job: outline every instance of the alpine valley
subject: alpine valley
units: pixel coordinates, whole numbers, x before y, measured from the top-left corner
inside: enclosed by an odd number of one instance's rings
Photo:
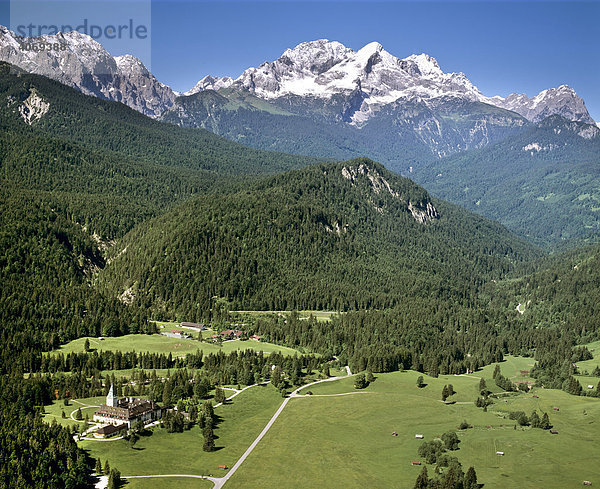
[[[14,32],[0,26],[0,393],[0,488],[118,488],[123,475],[127,487],[308,488],[411,487],[429,489],[572,487],[599,476],[600,355],[600,131],[574,90],[564,84],[531,97],[518,93],[503,97],[482,94],[463,73],[447,73],[426,53],[398,59],[375,41],[356,51],[328,39],[305,42],[236,78],[206,76],[185,94],[172,91],[131,55],[114,57],[90,37],[73,31],[31,40],[63,45],[61,50],[26,50]],[[560,465],[577,448],[581,458]]]

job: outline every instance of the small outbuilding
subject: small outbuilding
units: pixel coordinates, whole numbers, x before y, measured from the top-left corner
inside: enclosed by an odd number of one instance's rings
[[[127,424],[123,424],[115,425],[109,424],[100,428],[94,433],[94,437],[99,438],[108,438],[116,435],[127,428]]]
[[[421,465],[421,461],[411,461],[411,465],[416,466],[417,466]]]
[[[226,470],[228,469],[227,465],[221,464],[219,464],[218,467],[219,470]]]
[[[496,455],[500,456],[504,456],[504,452],[502,451],[498,451],[497,450]]]
[[[590,389],[594,389],[594,385],[588,385],[587,388]]]
[[[423,439],[424,437],[424,435],[422,434],[416,434],[415,437],[417,439]]]
[[[558,431],[553,429],[551,429],[550,432],[552,434],[558,434]]]
[[[591,486],[592,484],[592,482],[590,481],[585,480],[587,481],[583,481],[583,485],[587,486]]]

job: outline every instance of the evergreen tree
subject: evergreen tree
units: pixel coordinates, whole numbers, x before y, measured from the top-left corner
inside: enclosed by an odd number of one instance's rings
[[[215,389],[214,401],[218,404],[223,403],[225,400],[225,395],[223,390],[221,387],[217,386]]]
[[[95,469],[94,471],[96,475],[101,475],[102,473],[102,466],[100,458],[97,458],[96,461],[95,465]]]
[[[497,377],[500,373],[500,366],[497,364],[496,363],[493,373],[493,379],[496,379]]]
[[[423,376],[419,376],[416,383],[417,385],[417,387],[422,388],[424,385],[424,380]]]
[[[210,452],[211,452],[215,450],[214,435],[212,428],[205,428],[203,431],[204,440],[203,447],[203,451]]]
[[[355,380],[354,385],[355,389],[362,389],[366,388],[368,384],[366,380],[365,376],[362,372],[355,377]]]
[[[427,467],[425,466],[424,465],[419,475],[416,480],[414,487],[414,489],[427,489],[429,485],[429,480],[428,476]]]
[[[540,426],[541,421],[538,414],[537,415],[537,411],[534,410],[531,415],[529,419],[530,424],[532,428],[539,428]]]
[[[107,458],[106,462],[105,460],[104,469],[104,475],[108,476],[109,474],[110,476],[110,471],[111,471],[109,463]]]
[[[544,430],[547,430],[551,428],[551,427],[548,414],[546,413],[544,413],[542,417],[542,419],[539,425],[540,428]]]
[[[121,483],[120,473],[119,471],[115,469],[111,469],[109,475],[107,489],[117,489],[120,487]]]
[[[477,476],[475,470],[473,466],[471,466],[467,471],[464,478],[463,485],[463,489],[479,489],[479,485],[477,480]]]

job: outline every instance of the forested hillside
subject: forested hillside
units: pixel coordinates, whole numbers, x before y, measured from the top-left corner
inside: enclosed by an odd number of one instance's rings
[[[210,297],[227,297],[236,308],[263,309],[330,309],[339,310],[389,307],[411,298],[467,303],[473,301],[479,286],[487,279],[496,278],[513,269],[514,264],[538,255],[537,251],[495,223],[428,196],[425,190],[369,160],[359,159],[344,163],[319,165],[281,175],[258,183],[239,193],[196,199],[134,229],[114,248],[111,263],[100,276],[102,284],[114,297],[128,290],[135,298],[134,303],[159,315],[203,316],[211,308]]]
[[[591,125],[569,121],[553,115],[521,134],[486,148],[447,158],[416,169],[412,177],[434,194],[505,224],[508,228],[537,243],[549,247],[564,244],[572,245],[597,238],[600,227],[600,129]]]

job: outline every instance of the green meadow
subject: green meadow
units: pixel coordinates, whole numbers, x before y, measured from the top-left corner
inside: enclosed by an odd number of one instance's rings
[[[264,427],[282,401],[280,393],[270,385],[251,387],[240,394],[227,404],[215,408],[215,414],[221,418],[215,430],[217,451],[209,453],[202,451],[203,439],[201,430],[196,426],[182,433],[169,433],[158,427],[152,428],[150,436],[142,436],[132,450],[126,440],[108,441],[81,441],[80,446],[87,450],[92,457],[100,457],[103,463],[107,458],[111,466],[116,468],[124,475],[181,474],[207,475],[222,476],[224,472],[218,470],[218,465],[224,464],[230,467],[234,464]],[[160,487],[155,479],[145,480],[145,483],[132,479],[129,487]],[[176,487],[172,480],[170,486],[166,480],[163,487]],[[198,484],[203,481],[194,481]]]
[[[525,488],[564,489],[581,487],[584,480],[600,483],[600,443],[600,399],[571,396],[562,391],[535,388],[528,393],[509,393],[495,400],[486,413],[475,405],[480,379],[484,378],[490,392],[501,393],[492,378],[493,364],[473,374],[433,378],[423,374],[425,387],[417,388],[417,378],[422,374],[412,371],[377,374],[375,381],[364,390],[355,390],[353,377],[308,387],[301,391],[302,397],[291,399],[279,418],[226,486],[231,489],[277,489],[282,487],[375,488],[411,488],[421,468],[410,464],[412,460],[420,460],[418,449],[422,442],[414,436],[421,433],[427,441],[455,429],[461,441],[459,450],[450,453],[462,462],[464,470],[473,465],[484,488],[521,489]],[[216,430],[218,450],[212,453],[202,452],[202,435],[198,426],[182,433],[169,433],[155,426],[149,436],[143,436],[132,450],[124,440],[102,442],[86,440],[79,442],[92,456],[107,460],[124,475],[187,474],[222,476],[219,463],[231,467],[260,432],[282,402],[280,394],[270,385],[249,388],[215,411],[221,419]],[[209,482],[192,479],[157,479],[128,479],[126,488],[211,487]],[[541,415],[548,412],[552,426],[558,433],[518,426],[509,416],[510,411],[523,411],[529,416],[534,409]],[[531,380],[526,373],[533,365],[532,358],[508,357],[500,365],[502,374],[514,380]],[[61,401],[46,407],[45,419],[72,425],[74,421],[60,419],[61,409],[68,415],[79,406],[75,401],[65,408]],[[451,383],[456,393],[445,403],[441,401],[442,387]],[[103,397],[78,400],[89,406],[103,403]],[[469,429],[457,430],[463,419],[473,426]],[[94,409],[84,407],[81,412],[92,414]]]
[[[600,436],[600,400],[571,396],[561,391],[538,389],[527,394],[515,394],[495,401],[486,412],[474,405],[481,375],[492,391],[498,391],[492,379],[493,365],[471,376],[441,376],[436,379],[424,376],[426,387],[418,388],[415,381],[420,374],[412,371],[378,374],[375,382],[363,391],[355,391],[352,378],[308,388],[314,395],[291,400],[278,420],[227,485],[232,489],[296,487],[365,488],[407,488],[412,486],[421,468],[411,465],[411,460],[420,460],[417,451],[422,441],[414,438],[419,433],[429,440],[449,430],[455,430],[465,418],[474,428],[457,432],[461,441],[459,450],[450,454],[458,457],[465,470],[471,465],[475,467],[480,481],[488,488],[520,489],[537,487],[563,489],[581,487],[583,480],[600,481],[600,445],[596,442]],[[538,429],[516,427],[516,422],[508,418],[508,412],[522,410],[529,415],[536,408],[539,414],[547,411],[557,435]],[[500,366],[504,374],[519,378],[532,359],[510,358]],[[441,392],[444,384],[452,384],[457,394],[450,398],[455,404],[441,403]],[[347,392],[354,394],[341,396],[330,395]],[[496,455],[497,451],[505,451],[504,457]],[[289,463],[295,459],[302,463]]]
[[[209,489],[213,487],[213,483],[207,480],[192,478],[181,478],[172,477],[168,478],[153,478],[131,479],[122,479],[122,489],[174,489]]]
[[[301,310],[303,311],[297,311],[297,312],[300,319],[307,319],[312,316],[318,321],[330,321],[333,316],[340,314],[339,312],[331,311]],[[257,311],[241,310],[239,311],[232,311],[232,313],[236,313],[243,317],[245,315],[257,317],[263,316],[282,315],[288,315],[293,311]]]
[[[171,354],[175,357],[184,356],[188,353],[194,353],[198,350],[202,350],[205,354],[214,353],[221,351],[225,353],[250,349],[267,353],[277,352],[287,355],[299,354],[298,350],[269,343],[249,340],[245,341],[225,341],[221,345],[197,341],[193,339],[184,339],[172,338],[157,334],[151,335],[133,334],[119,337],[107,337],[101,340],[89,336],[90,348],[100,351],[120,351],[125,352],[129,351]],[[75,352],[80,353],[84,352],[85,337],[70,341],[52,353],[68,353]]]

